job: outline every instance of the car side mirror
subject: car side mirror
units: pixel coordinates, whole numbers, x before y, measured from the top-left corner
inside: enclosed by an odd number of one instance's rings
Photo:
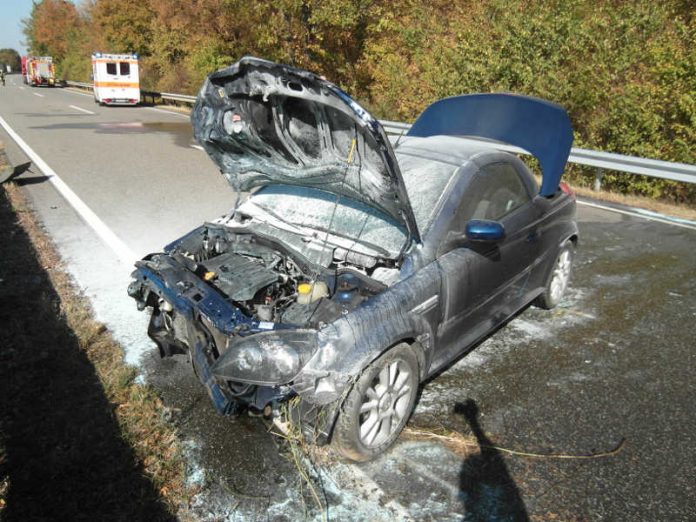
[[[496,221],[486,220],[470,220],[466,225],[465,230],[467,238],[472,241],[487,242],[495,242],[504,239],[505,235],[505,230],[502,224]]]

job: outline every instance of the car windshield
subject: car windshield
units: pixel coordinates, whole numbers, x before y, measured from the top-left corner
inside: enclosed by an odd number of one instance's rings
[[[271,185],[262,188],[252,194],[239,210],[245,213],[245,206],[252,204],[286,223],[323,232],[330,229],[331,234],[347,238],[388,253],[390,257],[397,257],[408,236],[403,226],[386,215],[371,207],[346,197],[337,195],[310,187],[282,185]]]
[[[456,138],[408,138],[395,152],[411,207],[421,236],[427,235],[428,230],[434,219],[438,203],[448,184],[461,164],[466,160],[457,157],[457,151],[461,149],[461,142]]]

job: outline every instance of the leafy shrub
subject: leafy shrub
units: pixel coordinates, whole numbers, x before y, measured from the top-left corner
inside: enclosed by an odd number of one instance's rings
[[[63,72],[72,79],[84,79],[90,45],[104,45],[114,52],[138,51],[143,59],[142,83],[149,89],[195,93],[207,74],[248,54],[289,63],[321,73],[358,97],[378,116],[394,120],[413,120],[427,104],[441,97],[464,93],[512,91],[553,100],[568,109],[575,128],[575,146],[696,164],[696,27],[692,0],[639,1],[587,0],[486,0],[479,2],[396,0],[277,0],[271,3],[236,0],[198,0],[194,2],[170,2],[166,0],[95,0],[85,4],[79,18],[73,4],[52,0],[42,0],[35,4],[25,29],[31,47],[59,58]],[[607,173],[603,183],[612,189],[696,204],[696,186],[618,173]],[[593,172],[573,167],[569,175],[578,182],[589,181]],[[48,14],[52,22],[49,32],[43,30]]]

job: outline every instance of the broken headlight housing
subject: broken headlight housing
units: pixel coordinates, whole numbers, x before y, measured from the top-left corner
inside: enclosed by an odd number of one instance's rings
[[[217,360],[211,369],[213,374],[219,379],[262,385],[273,385],[286,384],[292,381],[315,352],[318,346],[318,342],[316,332],[312,330],[280,330],[282,331],[263,332],[239,339],[231,339],[224,354]]]

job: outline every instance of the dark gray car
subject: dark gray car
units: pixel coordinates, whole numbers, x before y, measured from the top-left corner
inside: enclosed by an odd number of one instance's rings
[[[559,303],[568,282],[577,234],[574,196],[560,180],[572,141],[572,130],[564,109],[541,100],[515,95],[478,95],[449,98],[431,105],[393,147],[377,120],[333,84],[309,72],[254,58],[244,58],[233,66],[210,75],[201,89],[191,117],[195,136],[236,191],[249,193],[226,217],[200,227],[139,262],[128,293],[152,313],[148,331],[163,355],[186,354],[220,414],[233,414],[248,409],[273,416],[284,410],[315,443],[331,442],[347,458],[367,461],[394,443],[413,409],[420,383],[442,369],[532,301],[548,309]],[[543,172],[541,190],[526,165],[513,154],[462,136],[475,136],[522,147],[537,156]]]

